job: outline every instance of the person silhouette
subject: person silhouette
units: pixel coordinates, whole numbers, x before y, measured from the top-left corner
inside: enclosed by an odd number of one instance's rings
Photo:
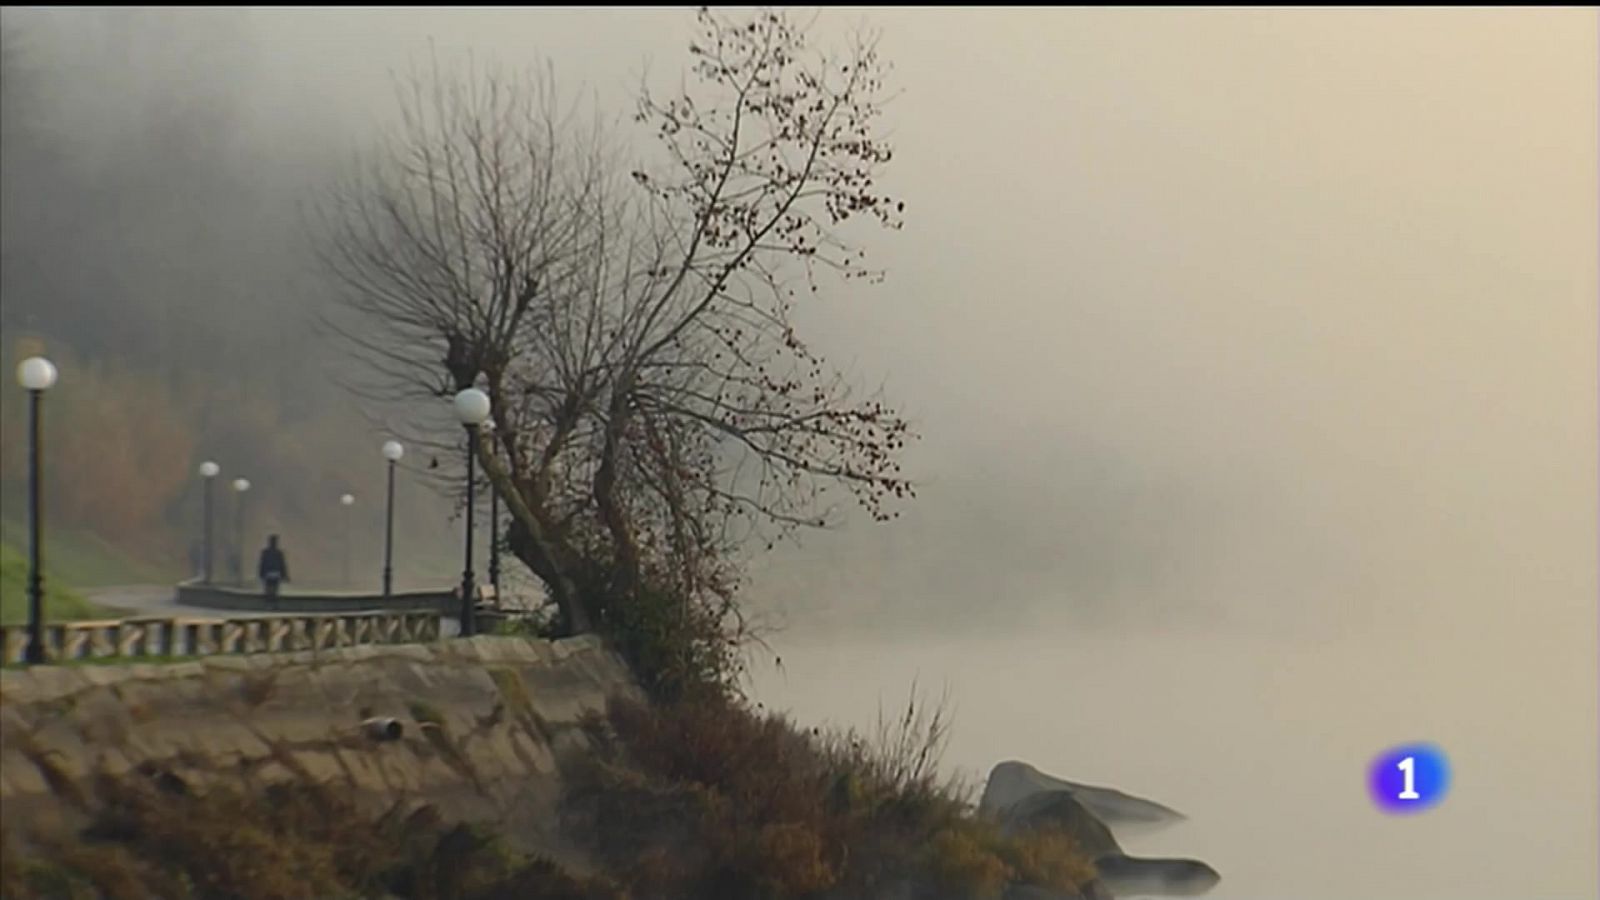
[[[279,547],[279,537],[275,534],[269,536],[267,545],[261,552],[258,567],[258,575],[263,585],[264,594],[273,600],[273,606],[275,609],[280,583],[290,579],[285,554]]]

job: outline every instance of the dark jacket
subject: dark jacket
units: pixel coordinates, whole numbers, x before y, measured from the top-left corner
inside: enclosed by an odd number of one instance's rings
[[[282,550],[276,547],[269,546],[261,552],[258,568],[258,574],[261,581],[278,580],[288,580],[289,576],[285,556]]]

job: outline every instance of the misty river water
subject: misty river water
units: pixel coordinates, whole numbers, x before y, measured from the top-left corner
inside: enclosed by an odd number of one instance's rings
[[[1453,629],[1430,637],[1364,635],[1325,640],[1195,633],[1080,632],[1067,625],[1043,625],[1012,634],[910,636],[894,639],[791,633],[771,642],[783,666],[764,661],[753,672],[757,698],[809,724],[828,722],[871,729],[880,711],[902,709],[914,681],[933,698],[947,688],[954,707],[954,730],[944,759],[948,768],[981,778],[994,763],[1013,757],[1070,780],[1114,786],[1170,805],[1191,818],[1171,829],[1122,840],[1129,853],[1202,858],[1220,871],[1224,881],[1209,895],[1220,900],[1437,900],[1590,898],[1596,896],[1595,665],[1593,619],[1574,609],[1573,628],[1556,634],[1537,628]],[[1455,782],[1444,804],[1422,815],[1395,819],[1379,813],[1365,796],[1365,767],[1381,749],[1414,740],[1434,740],[1450,755]]]

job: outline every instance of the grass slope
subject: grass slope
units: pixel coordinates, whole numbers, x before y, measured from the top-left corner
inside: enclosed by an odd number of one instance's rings
[[[28,564],[25,553],[9,544],[0,544],[0,624],[18,624],[27,622],[28,602],[27,594]],[[62,584],[51,571],[47,571],[45,577],[44,613],[47,620],[56,621],[103,618],[109,615],[108,611],[90,602],[75,590]]]
[[[170,566],[154,565],[136,558],[92,533],[64,528],[48,528],[45,534],[44,556],[47,574],[65,573],[70,584],[79,589],[132,584],[170,583],[182,577],[181,564]],[[0,520],[0,541],[17,548],[26,547],[27,530],[23,520],[7,517]]]

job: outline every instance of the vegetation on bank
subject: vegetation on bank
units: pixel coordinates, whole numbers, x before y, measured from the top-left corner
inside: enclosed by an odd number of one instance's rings
[[[608,896],[601,888],[573,879],[547,860],[518,858],[484,830],[465,824],[446,825],[430,807],[373,816],[336,789],[305,783],[279,783],[258,791],[224,784],[196,794],[175,779],[132,774],[120,779],[102,779],[99,791],[100,808],[91,826],[81,835],[34,836],[34,853],[19,854],[9,834],[0,839],[0,894],[8,898],[133,900],[137,898],[271,900],[382,898],[388,896],[434,900],[455,898],[561,900]]]
[[[563,840],[585,864],[563,867],[549,858],[512,852],[508,839],[471,824],[446,822],[430,807],[397,807],[375,815],[332,787],[296,782],[259,787],[223,783],[198,792],[168,772],[149,770],[99,781],[93,822],[78,835],[30,835],[31,850],[22,856],[11,835],[1,835],[0,895],[10,898],[129,898],[295,900],[306,897],[426,900],[623,900],[697,900],[707,898],[842,900],[881,897],[998,900],[1014,882],[1076,895],[1093,875],[1092,867],[1065,833],[1046,831],[1010,836],[973,814],[962,784],[939,778],[937,765],[947,726],[942,711],[912,705],[873,735],[806,730],[737,700],[702,700],[648,705],[621,701],[585,724],[600,751],[569,774],[562,812]]]
[[[632,897],[859,898],[887,897],[995,900],[1016,883],[1077,895],[1094,876],[1093,866],[1067,834],[1047,830],[1009,836],[973,813],[966,784],[939,776],[938,767],[948,725],[944,710],[909,703],[899,718],[881,723],[875,735],[798,728],[785,718],[735,700],[703,698],[689,703],[613,703],[601,732],[615,736],[570,787],[567,810],[581,843]]]

